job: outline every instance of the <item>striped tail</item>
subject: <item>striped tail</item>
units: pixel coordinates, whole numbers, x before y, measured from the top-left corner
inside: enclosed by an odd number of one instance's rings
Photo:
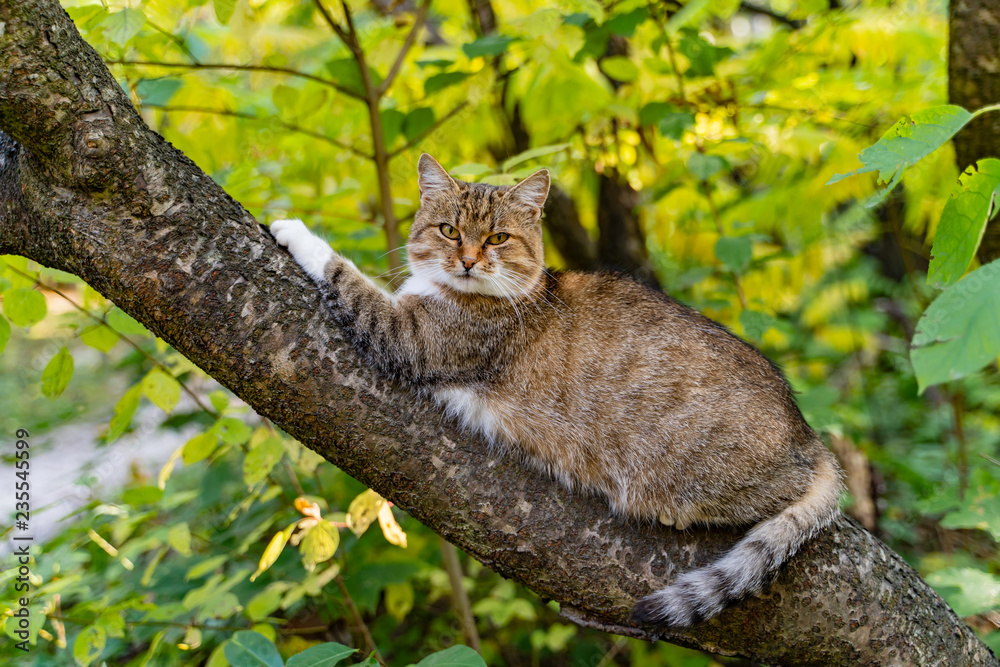
[[[644,625],[687,627],[716,615],[731,603],[761,590],[787,559],[794,555],[801,545],[833,521],[838,512],[838,500],[841,489],[840,473],[830,455],[821,457],[810,487],[800,499],[776,515],[756,525],[724,556],[710,565],[681,574],[673,584],[639,600],[633,611],[632,620]]]

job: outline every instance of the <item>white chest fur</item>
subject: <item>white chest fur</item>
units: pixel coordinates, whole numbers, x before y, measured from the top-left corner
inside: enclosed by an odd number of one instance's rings
[[[496,442],[503,432],[502,416],[497,412],[491,409],[486,400],[479,396],[473,390],[459,388],[437,390],[434,395],[437,402],[443,406],[448,414],[459,421],[465,428],[479,433],[486,437],[490,442]]]

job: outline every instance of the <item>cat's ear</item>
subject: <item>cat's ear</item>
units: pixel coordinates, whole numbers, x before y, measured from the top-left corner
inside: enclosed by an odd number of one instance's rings
[[[503,198],[509,202],[514,202],[529,209],[533,209],[536,217],[540,216],[550,188],[550,178],[547,168],[535,172],[512,187],[505,194]]]
[[[438,194],[458,192],[458,187],[455,181],[440,164],[436,159],[424,152],[420,157],[418,163],[418,183],[421,195],[421,202],[426,197]]]

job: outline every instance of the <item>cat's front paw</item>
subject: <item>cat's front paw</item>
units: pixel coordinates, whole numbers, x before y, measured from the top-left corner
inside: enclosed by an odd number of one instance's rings
[[[278,244],[287,248],[297,262],[310,277],[317,281],[323,278],[325,267],[334,254],[328,243],[311,232],[300,219],[279,220],[271,224],[270,229],[272,235]]]

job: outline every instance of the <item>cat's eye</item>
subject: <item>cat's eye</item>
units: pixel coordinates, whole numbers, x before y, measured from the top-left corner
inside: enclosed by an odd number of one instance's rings
[[[447,238],[452,240],[456,240],[460,239],[461,235],[458,229],[451,225],[447,224],[442,224],[439,228],[442,234]]]
[[[487,238],[487,244],[496,245],[502,244],[509,238],[509,234],[501,232],[502,233],[493,234]]]

